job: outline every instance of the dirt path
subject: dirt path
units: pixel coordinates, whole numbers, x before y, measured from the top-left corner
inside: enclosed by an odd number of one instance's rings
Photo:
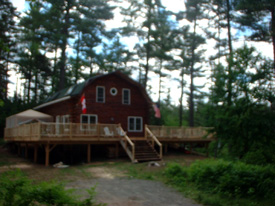
[[[93,167],[86,170],[90,175],[94,177],[93,179],[77,180],[67,183],[67,188],[72,188],[76,189],[78,194],[82,196],[87,195],[86,189],[90,189],[92,187],[96,187],[96,200],[99,202],[106,203],[110,206],[200,206],[192,200],[182,197],[184,196],[175,190],[160,182],[147,180],[143,180],[130,178],[123,174],[119,171],[113,168],[108,168],[99,166],[97,167]]]
[[[200,206],[193,201],[185,198],[179,193],[173,189],[168,187],[162,183],[154,181],[123,178],[116,178],[112,179],[102,178],[88,180],[80,180],[72,182],[67,184],[67,187],[70,188],[78,189],[78,193],[82,195],[86,193],[85,190],[90,188],[96,185],[96,200],[99,202],[106,203],[110,206]]]

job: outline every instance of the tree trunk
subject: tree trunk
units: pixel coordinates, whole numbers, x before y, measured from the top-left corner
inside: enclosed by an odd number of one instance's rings
[[[179,126],[182,126],[183,118],[183,103],[184,87],[184,72],[182,68],[181,81],[181,91],[180,100],[179,115]]]
[[[65,73],[66,65],[66,53],[67,41],[69,33],[68,31],[69,25],[69,15],[71,4],[70,6],[70,1],[67,1],[65,17],[64,18],[65,21],[62,34],[62,43],[61,50],[62,50],[61,54],[60,71],[59,88],[60,90],[64,88],[65,87],[66,79]]]
[[[149,63],[151,52],[150,43],[151,27],[151,15],[152,17],[151,10],[152,4],[150,4],[148,12],[148,19],[146,19],[150,22],[148,26],[147,40],[146,53],[146,61],[145,70],[144,85],[143,83],[145,90],[147,86],[147,85],[149,69]]]
[[[230,9],[230,4],[229,0],[226,1],[227,5],[227,20],[228,38],[229,54],[228,71],[228,91],[227,102],[229,106],[232,104],[232,73],[233,55],[232,39],[231,32],[231,26]]]
[[[274,7],[271,11],[271,19],[272,35],[273,51],[273,60],[274,74],[275,72],[275,12]]]
[[[193,37],[192,46],[192,55],[191,59],[190,76],[190,91],[189,108],[189,125],[190,127],[194,127],[194,68],[195,50],[195,40],[196,30],[197,22],[195,18],[194,23]]]

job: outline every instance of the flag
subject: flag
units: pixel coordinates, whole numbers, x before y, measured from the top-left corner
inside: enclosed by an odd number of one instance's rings
[[[158,103],[154,103],[153,106],[155,113],[155,117],[157,118],[161,118],[160,108],[158,107],[160,107]]]
[[[81,97],[82,113],[85,114],[86,114],[87,111],[86,104],[85,94],[84,93]]]

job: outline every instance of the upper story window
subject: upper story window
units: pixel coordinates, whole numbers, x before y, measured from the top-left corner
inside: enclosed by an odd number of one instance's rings
[[[130,89],[123,89],[122,92],[123,93],[122,98],[122,103],[125,104],[130,105],[131,96],[130,93]]]
[[[105,103],[105,87],[101,86],[97,86],[96,89],[96,102],[103,103]]]

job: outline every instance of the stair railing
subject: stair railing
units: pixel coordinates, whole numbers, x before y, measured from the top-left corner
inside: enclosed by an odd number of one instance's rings
[[[145,125],[145,139],[148,141],[151,141],[152,147],[155,148],[155,142],[159,147],[159,153],[160,159],[162,159],[163,153],[162,149],[162,145],[156,137],[151,131],[148,127],[149,126]],[[150,137],[150,140],[149,139]]]
[[[118,127],[120,135],[123,138],[120,141],[120,142],[122,146],[133,163],[137,162],[136,161],[135,156],[135,145],[127,135],[126,133],[120,125],[118,126],[120,127]]]

